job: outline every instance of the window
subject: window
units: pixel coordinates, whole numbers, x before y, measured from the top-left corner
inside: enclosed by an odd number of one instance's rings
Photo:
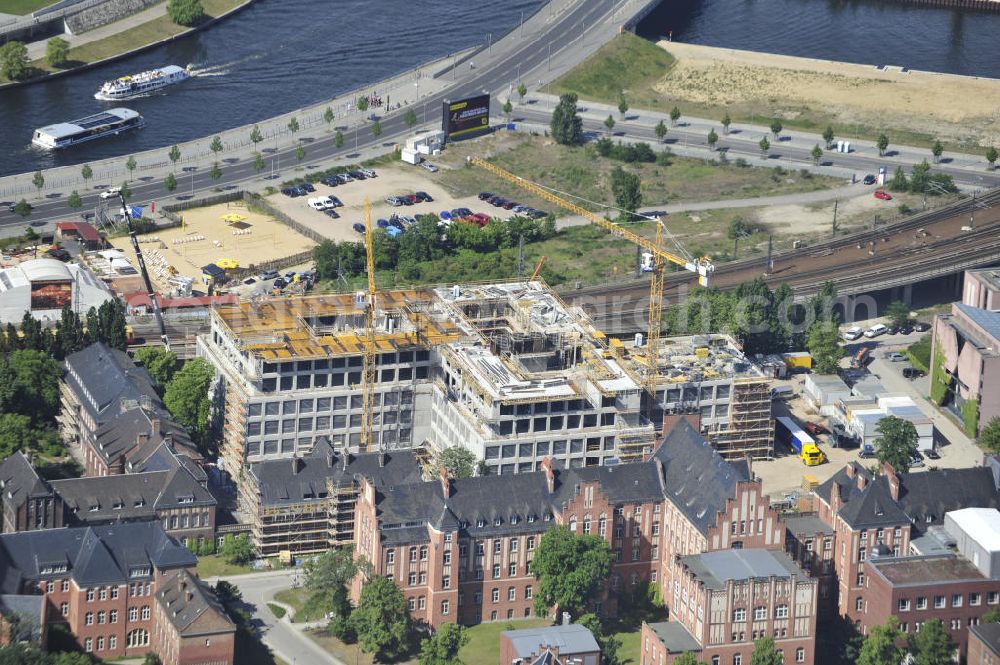
[[[718,655],[713,655],[711,658],[711,665],[720,665],[720,656]]]
[[[119,595],[119,590],[117,586],[111,588],[111,598],[114,599],[118,599]]]
[[[746,608],[738,608],[733,611],[733,622],[735,623],[746,622]]]
[[[61,591],[66,592],[69,590],[69,581],[67,580],[62,580],[61,585]]]
[[[108,639],[108,645],[109,650],[115,650],[117,647],[117,636],[111,635]]]
[[[85,639],[85,651],[89,653],[93,651],[93,640],[90,636]]]
[[[494,587],[492,590],[491,595],[492,602],[495,603],[499,602],[500,598],[500,592],[499,588]]]
[[[62,602],[60,608],[61,611],[61,615],[65,617],[68,616],[69,611],[69,607],[67,602]]]
[[[516,599],[516,588],[512,586],[508,588],[508,601],[515,601]]]
[[[481,605],[482,601],[482,596],[481,592],[475,592],[474,595],[474,604],[478,606]]]
[[[145,646],[149,646],[149,632],[144,629],[137,629],[129,632],[127,635],[127,647],[129,648]]]
[[[105,624],[106,622],[106,612],[102,610],[97,613],[97,623],[100,624]]]
[[[742,654],[738,653],[733,655],[733,665],[742,665]]]
[[[517,572],[517,562],[512,562],[508,564],[508,577],[512,577],[516,576]]]
[[[535,548],[535,537],[530,535],[527,539],[527,544],[526,544],[528,552],[529,551],[533,551]]]
[[[988,592],[987,599],[987,603],[990,605],[996,605],[1000,600],[1000,592],[990,591],[992,592]]]
[[[451,552],[450,550],[446,550],[443,554],[443,556],[442,561],[443,565],[450,565],[451,563]]]
[[[934,608],[945,608],[945,598],[942,594],[934,597]]]
[[[417,548],[415,547],[410,547],[409,552],[409,559],[411,562],[417,560]]]
[[[419,580],[418,580],[420,585],[426,585],[427,581],[427,572],[422,570],[419,574]]]
[[[525,588],[525,599],[530,601],[533,597],[533,589],[530,585]]]
[[[118,610],[112,609],[109,613],[109,623],[114,624],[118,623]]]
[[[409,572],[408,580],[409,586],[415,586],[416,584],[416,574],[415,572],[411,572],[410,574]]]
[[[420,610],[424,610],[426,606],[426,601],[424,596],[420,596],[419,598],[418,596],[418,609]]]
[[[86,594],[86,598],[87,602],[91,602],[95,599],[95,594],[94,589],[90,588],[88,588]]]
[[[94,613],[92,612],[87,612],[85,615],[85,625],[89,625],[87,626],[93,625],[94,621]]]
[[[138,607],[133,607],[128,608],[128,621],[138,621]]]
[[[907,598],[902,598],[898,600],[898,611],[903,612],[910,611],[910,600]]]
[[[387,552],[386,558],[387,564],[394,564],[395,554],[395,550],[390,549]]]
[[[804,648],[800,647],[796,649],[795,656],[795,662],[800,663],[805,662],[805,652]]]
[[[103,601],[107,599],[107,589],[106,587],[102,587],[99,591],[99,600]]]
[[[104,649],[105,637],[101,636],[97,638],[97,651],[103,651]]]
[[[450,600],[441,600],[441,611],[442,615],[448,615],[450,612]]]
[[[407,601],[408,608],[411,612],[415,610],[415,600],[413,597],[409,597]]]
[[[979,606],[981,603],[981,593],[969,593],[969,606]]]
[[[492,574],[493,579],[499,579],[501,575],[501,568],[500,564],[494,564],[493,569],[493,576]]]
[[[150,608],[148,605],[142,607],[141,612],[141,620],[149,620],[150,616]]]
[[[54,582],[49,581],[46,585],[46,592],[50,594],[54,592],[55,588]]]
[[[778,605],[775,609],[775,618],[780,619],[788,619],[788,605]]]
[[[502,541],[499,539],[495,539],[493,542],[493,554],[500,554],[502,547]]]
[[[425,545],[420,548],[420,560],[422,561],[426,561],[428,556],[428,549]]]
[[[964,598],[962,594],[953,594],[952,599],[952,607],[962,607]]]
[[[927,605],[927,598],[922,596],[916,598],[916,610],[922,610],[926,609]]]
[[[859,597],[856,600],[855,606],[857,612],[858,610],[859,612],[863,610],[863,599]]]
[[[766,620],[767,616],[767,608],[763,606],[759,606],[754,608],[754,620],[757,621]]]
[[[513,538],[509,540],[509,546],[508,548],[510,552],[518,552],[518,538]]]
[[[446,575],[442,577],[442,588],[445,589],[449,589],[451,585],[450,583],[451,577]]]
[[[961,619],[951,619],[950,626],[952,630],[957,630],[961,628],[962,624]]]

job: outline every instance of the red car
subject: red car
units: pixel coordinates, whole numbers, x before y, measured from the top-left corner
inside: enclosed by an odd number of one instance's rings
[[[467,218],[468,220],[477,224],[481,227],[486,225],[490,222],[490,217],[483,213],[475,213]]]
[[[879,189],[874,192],[874,196],[879,199],[887,201],[892,200],[892,196],[887,192],[883,190]]]
[[[823,426],[817,423],[811,422],[805,422],[804,425],[805,429],[812,435],[829,434],[829,430]]]

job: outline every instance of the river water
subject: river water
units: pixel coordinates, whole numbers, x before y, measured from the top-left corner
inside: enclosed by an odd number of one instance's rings
[[[920,70],[1000,78],[1000,49],[996,40],[1000,31],[1000,13],[981,12],[921,6],[893,0],[666,0],[639,25],[638,34],[655,40],[672,32],[673,39],[696,44],[875,65],[887,64]]]
[[[196,35],[81,74],[0,92],[0,175],[78,163],[170,145],[297,109],[358,87],[390,77],[425,62],[485,42],[488,30],[496,40],[541,6],[543,0],[507,0],[502,3],[457,2],[445,0],[261,0],[244,11]],[[75,119],[115,106],[128,106],[144,115],[147,125],[143,129],[54,152],[37,149],[29,144],[33,128]],[[199,76],[149,97],[115,103],[95,101],[93,95],[104,80],[168,64],[193,65]]]

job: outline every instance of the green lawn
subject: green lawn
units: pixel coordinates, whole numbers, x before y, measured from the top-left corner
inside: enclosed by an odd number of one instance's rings
[[[308,607],[307,604],[310,595],[310,591],[303,587],[282,590],[275,595],[275,600],[288,605],[295,609],[291,619],[294,622],[308,622],[323,619],[324,615],[323,608],[319,607]]]
[[[354,665],[376,665],[372,657],[361,651],[357,644],[347,645],[328,634],[325,630],[308,630],[304,633],[324,649],[342,662]],[[493,657],[485,661],[479,661],[465,660],[467,665],[483,663],[492,663],[497,660],[495,650]],[[418,661],[414,660],[396,661],[393,665],[416,665]]]
[[[203,579],[219,576],[227,576],[243,574],[254,572],[254,569],[248,566],[233,565],[228,563],[218,555],[210,555],[206,556],[200,556],[196,570],[199,577]]]
[[[19,15],[25,15],[44,7],[53,4],[55,0],[0,0],[0,13]]]
[[[468,665],[493,663],[497,662],[497,656],[499,649],[499,636],[503,631],[529,628],[552,625],[550,620],[541,618],[533,618],[521,620],[484,623],[468,628],[469,641],[459,652],[459,659]]]

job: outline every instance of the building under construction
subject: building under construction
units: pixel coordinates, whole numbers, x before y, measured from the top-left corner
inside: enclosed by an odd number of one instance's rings
[[[654,428],[641,412],[642,394],[633,369],[618,361],[582,311],[567,306],[541,281],[458,286],[378,293],[374,319],[376,356],[372,440],[372,450],[423,448],[432,453],[452,446],[466,447],[498,474],[532,470],[547,456],[566,467],[598,465],[635,451],[650,452],[655,436]],[[199,338],[199,354],[215,366],[219,379],[214,396],[223,413],[222,467],[242,484],[248,464],[309,454],[319,436],[327,438],[336,450],[362,451],[362,370],[365,335],[364,297],[349,294],[283,298],[214,308],[210,334]]]

